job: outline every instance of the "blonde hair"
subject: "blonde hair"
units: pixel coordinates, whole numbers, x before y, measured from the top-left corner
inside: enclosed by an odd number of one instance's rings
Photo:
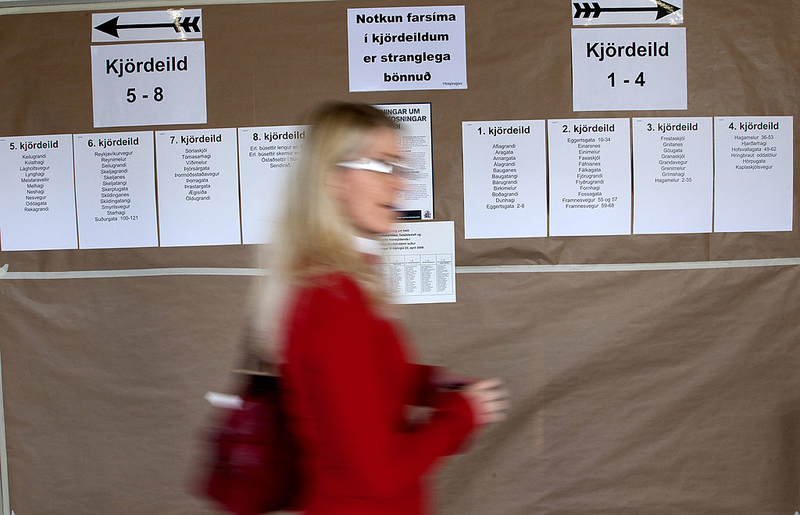
[[[301,157],[293,171],[285,194],[283,209],[274,243],[268,248],[269,270],[260,287],[256,325],[260,337],[265,339],[266,358],[274,362],[280,361],[280,344],[282,321],[286,304],[295,288],[306,284],[326,274],[341,272],[358,282],[367,295],[368,300],[380,311],[387,307],[387,294],[383,279],[375,269],[366,262],[354,246],[356,229],[343,213],[339,201],[330,192],[330,175],[337,172],[337,163],[359,158],[372,130],[384,128],[396,129],[396,125],[379,110],[367,105],[347,103],[330,103],[319,108],[312,117],[310,130]]]

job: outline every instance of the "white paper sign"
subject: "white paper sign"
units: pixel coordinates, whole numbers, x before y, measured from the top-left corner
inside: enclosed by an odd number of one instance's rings
[[[77,249],[77,231],[75,213],[72,149],[72,137],[68,135],[46,135],[42,136],[10,137],[0,138],[0,202],[0,242],[2,251],[27,250]]]
[[[601,0],[589,2],[571,2],[573,17],[573,25],[613,25],[622,24],[626,25],[661,24],[668,24],[673,25],[683,23],[683,0],[672,0],[668,2],[661,0]]]
[[[434,7],[411,7],[348,9],[348,47],[350,91],[461,89],[467,89],[466,64],[465,17],[464,6],[438,6]]]
[[[158,238],[155,193],[154,146],[152,132],[133,132],[129,133],[74,134],[75,164],[75,183],[79,237],[79,247],[83,249],[97,248],[158,247]]]
[[[181,42],[91,46],[94,127],[106,127],[202,123],[206,123],[206,90],[204,41]]]
[[[155,40],[175,40],[202,39],[202,14],[201,9],[169,9],[158,11],[136,11],[112,13],[92,13],[92,42],[121,42]]]
[[[629,136],[629,119],[582,119],[578,120],[548,120],[549,163],[550,177],[550,236],[621,235],[631,233],[631,158]]]
[[[714,232],[792,231],[793,210],[793,118],[789,116],[769,117],[733,117],[715,118],[715,212]]]
[[[455,283],[455,260],[454,225],[452,221],[440,222],[411,222],[397,223],[392,232],[384,237],[383,249],[385,253],[378,265],[386,278],[394,302],[404,304],[456,302]]]
[[[159,220],[161,246],[190,246],[236,244],[241,243],[240,228],[238,179],[236,133],[235,129],[213,129],[207,130],[156,132],[156,150]]]
[[[711,118],[637,118],[633,120],[634,164],[634,234],[698,233],[712,232],[713,192],[713,139]]]
[[[242,236],[244,244],[257,244],[269,242],[273,238],[288,180],[301,153],[302,144],[305,139],[308,127],[301,125],[296,126],[238,128],[239,140],[240,185],[242,220]]]
[[[518,121],[462,122],[462,140],[463,154],[465,238],[506,238],[547,236],[546,167],[545,154],[545,122],[540,120],[522,120]]]
[[[401,149],[409,169],[402,198],[400,209],[399,218],[405,220],[430,220],[434,218],[433,203],[433,170],[432,166],[431,105],[427,103],[416,104],[386,104],[374,105],[398,124],[402,132],[401,143]]]
[[[668,110],[687,109],[686,33],[683,27],[652,27],[648,28],[572,28],[573,104],[574,111],[652,110]]]

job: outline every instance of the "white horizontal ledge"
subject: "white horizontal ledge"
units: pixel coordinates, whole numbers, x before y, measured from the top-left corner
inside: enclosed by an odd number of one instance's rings
[[[32,279],[36,280],[45,279],[72,279],[105,278],[143,277],[164,276],[180,276],[184,275],[201,276],[253,276],[264,275],[265,271],[255,268],[164,268],[142,269],[102,270],[62,271],[40,272],[3,272],[7,265],[0,269],[0,279]]]
[[[457,267],[456,272],[469,274],[488,273],[547,273],[570,272],[615,272],[638,271],[656,271],[708,269],[746,268],[785,266],[795,266],[800,265],[800,258],[772,258],[767,259],[687,262],[644,263],[581,264],[545,265],[509,265],[487,266],[467,266]]]
[[[0,15],[82,11],[123,10],[145,8],[165,9],[167,4],[162,0],[0,0]],[[339,1],[337,0],[226,0],[222,3],[218,0],[178,0],[168,4],[170,8],[210,6],[224,4],[255,4],[278,3],[298,3],[314,1]]]
[[[774,258],[768,259],[716,261],[657,263],[579,264],[545,265],[456,266],[456,273],[465,274],[510,273],[608,272],[657,271],[705,269],[751,268],[800,265],[800,258]],[[266,275],[266,271],[256,268],[165,268],[143,269],[26,272],[8,271],[8,264],[0,268],[0,279],[17,280],[114,278],[168,276],[255,276]]]

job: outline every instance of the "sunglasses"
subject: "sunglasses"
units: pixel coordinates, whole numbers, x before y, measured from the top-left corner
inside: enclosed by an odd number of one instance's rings
[[[346,168],[364,170],[393,175],[398,177],[405,178],[407,177],[410,171],[408,167],[398,163],[393,163],[377,160],[365,158],[355,160],[337,163],[337,166]]]

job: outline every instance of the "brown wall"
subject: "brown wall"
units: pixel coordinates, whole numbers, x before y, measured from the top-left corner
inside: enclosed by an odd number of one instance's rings
[[[442,514],[792,514],[800,506],[800,265],[784,266],[657,271],[458,274],[458,303],[408,307],[405,317],[422,359],[471,375],[504,377],[514,395],[510,419],[478,436],[469,454],[450,461],[439,476]],[[18,515],[79,513],[94,514],[204,514],[202,504],[185,493],[198,433],[209,412],[202,394],[226,388],[245,319],[249,277],[236,275],[0,280],[0,337],[12,507]],[[371,6],[367,1],[204,6],[209,128],[294,124],[316,103],[331,98],[371,102],[432,102],[436,209],[437,219],[455,220],[457,265],[659,263],[800,257],[796,206],[793,232],[769,233],[463,240],[461,121],[598,117],[598,113],[573,113],[571,96],[569,3],[555,0],[428,2],[466,5],[468,90],[348,93],[346,8]],[[799,115],[800,14],[794,1],[738,2],[686,2],[688,111],[599,113],[610,117]],[[96,132],[92,125],[89,11],[72,13],[0,16],[0,134],[4,136]],[[15,252],[0,253],[11,272],[253,266],[252,246]],[[410,5],[388,0],[379,6]]]

